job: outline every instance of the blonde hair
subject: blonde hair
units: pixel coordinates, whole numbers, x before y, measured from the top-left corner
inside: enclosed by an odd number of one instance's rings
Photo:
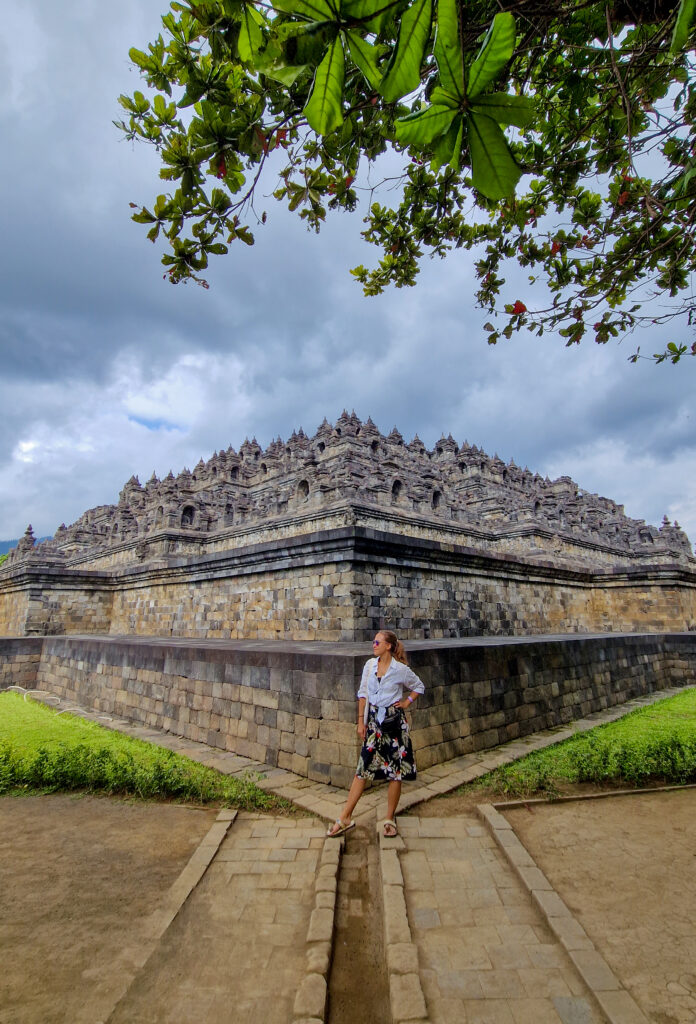
[[[377,634],[383,636],[390,648],[392,656],[395,660],[406,665],[408,664],[407,655],[403,645],[394,632],[389,630],[379,630]]]

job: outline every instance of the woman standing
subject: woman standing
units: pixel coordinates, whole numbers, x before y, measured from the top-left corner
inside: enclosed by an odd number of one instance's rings
[[[364,790],[367,780],[388,780],[388,812],[384,827],[384,837],[397,836],[395,817],[403,780],[410,780],[416,778],[416,769],[405,711],[424,690],[424,684],[408,666],[405,650],[395,634],[387,629],[376,634],[373,644],[374,657],[365,663],[358,693],[358,714],[357,731],[363,743],[355,776],[340,818],[327,830],[327,835],[333,837],[340,836],[353,827],[352,813]],[[404,697],[405,688],[411,691]]]

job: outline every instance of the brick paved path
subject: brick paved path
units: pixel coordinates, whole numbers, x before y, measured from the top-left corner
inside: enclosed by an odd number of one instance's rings
[[[306,974],[306,938],[315,900],[315,882],[324,846],[324,826],[314,819],[273,818],[240,813],[203,878],[184,905],[154,953],[112,1015],[108,1024],[231,1024],[285,1024],[293,1019],[293,1003]]]
[[[398,868],[402,876],[412,944],[417,954],[418,971],[427,1009],[426,1019],[434,1024],[596,1024],[601,1021],[564,950],[548,930],[540,914],[481,822],[475,818],[400,818],[400,850],[382,840],[381,849],[385,895],[386,930],[390,929],[392,890],[398,895]],[[387,948],[388,961],[397,965],[409,958],[397,927],[397,949]],[[392,1000],[395,1021],[409,1018],[400,1014],[398,997]],[[392,986],[398,990],[399,975],[392,976]]]

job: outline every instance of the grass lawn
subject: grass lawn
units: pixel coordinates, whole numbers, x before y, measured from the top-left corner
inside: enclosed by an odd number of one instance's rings
[[[683,784],[696,781],[696,687],[650,706],[636,710],[618,721],[598,727],[499,768],[457,792],[464,793],[480,788],[511,796],[529,796],[541,793],[553,795],[563,783],[581,783],[585,782],[636,785],[657,782]]]
[[[286,802],[258,788],[251,776],[243,778],[227,777],[190,759],[150,744],[104,728],[95,723],[67,713],[61,713],[13,692],[0,693],[0,793],[81,789],[133,795],[148,798],[185,800],[251,809],[277,809],[288,806]]]

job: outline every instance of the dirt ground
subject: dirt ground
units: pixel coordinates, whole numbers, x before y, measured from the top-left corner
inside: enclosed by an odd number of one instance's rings
[[[169,804],[139,803],[103,798],[64,794],[0,799],[0,1024],[95,1024],[115,989],[114,965],[126,946],[137,944],[139,923],[158,906],[164,893],[175,880],[216,817],[216,811]]]
[[[692,1024],[696,1019],[696,789],[534,805],[504,812],[517,834],[634,999],[654,1024]]]

